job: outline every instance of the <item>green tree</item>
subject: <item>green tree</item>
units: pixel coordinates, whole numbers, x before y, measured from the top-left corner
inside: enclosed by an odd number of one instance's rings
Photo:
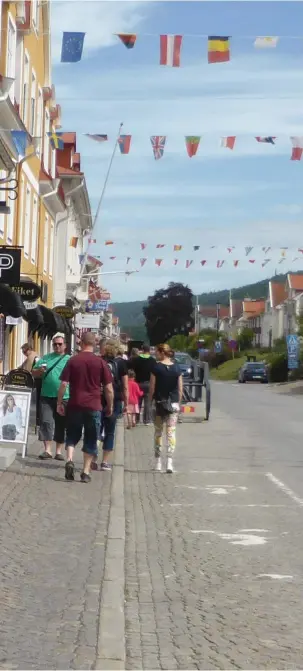
[[[237,341],[239,349],[242,351],[251,347],[253,342],[254,337],[254,333],[252,329],[246,327],[244,328],[243,328],[238,336]]]

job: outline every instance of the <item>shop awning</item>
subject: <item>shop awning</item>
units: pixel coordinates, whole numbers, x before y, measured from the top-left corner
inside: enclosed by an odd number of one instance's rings
[[[6,285],[0,283],[0,312],[6,316],[10,316],[16,318],[22,317],[26,319],[27,312],[25,307],[21,298],[18,294],[13,291]]]
[[[29,331],[32,335],[33,334],[37,331],[38,331],[39,327],[43,325],[44,322],[42,313],[39,306],[35,307],[30,309],[27,309],[27,314],[26,318],[28,322]]]

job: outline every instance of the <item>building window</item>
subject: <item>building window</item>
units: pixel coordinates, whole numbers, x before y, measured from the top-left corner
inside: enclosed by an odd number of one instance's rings
[[[44,167],[47,173],[48,175],[49,173],[49,151],[50,147],[49,138],[47,134],[49,132],[50,128],[50,116],[48,110],[45,110],[44,129],[44,138],[43,157],[43,161]]]
[[[23,245],[23,241],[24,219],[24,179],[22,176],[21,181],[19,199],[19,240],[18,244],[21,246]]]
[[[36,265],[36,259],[37,241],[37,237],[39,233],[38,220],[38,200],[37,196],[34,196],[33,203],[33,208],[32,227],[31,250],[31,262]]]
[[[42,137],[43,115],[43,97],[41,88],[39,88],[38,93],[38,97],[36,122],[36,134],[38,139],[39,137],[39,141],[37,147],[37,152],[40,158],[41,157]]]
[[[23,80],[23,86],[22,109],[22,116],[25,126],[27,126],[28,122],[29,97],[29,56],[25,53],[24,57]]]
[[[47,275],[48,269],[48,256],[49,248],[48,250],[49,244],[49,221],[48,216],[45,217],[44,234],[44,245],[43,266],[43,273]]]
[[[31,4],[32,8],[32,21],[33,25],[37,32],[38,32],[39,28],[39,4],[38,0],[32,0]]]
[[[25,210],[24,233],[24,255],[27,259],[29,256],[30,239],[31,217],[31,190],[28,184],[26,189]]]
[[[31,85],[31,101],[30,105],[31,109],[30,111],[31,113],[31,118],[30,133],[33,137],[35,135],[36,119],[36,77],[33,71],[32,70]]]
[[[54,246],[54,225],[52,222],[50,229],[50,247],[49,266],[49,277],[52,278],[53,272],[53,266]]]
[[[15,80],[16,72],[16,47],[17,49],[16,38],[17,34],[16,32],[16,28],[10,15],[9,15],[8,19],[7,38],[7,48],[6,71],[6,76]],[[14,102],[15,83],[13,81],[9,94],[12,101]]]
[[[15,209],[16,200],[12,200],[10,201],[9,202],[10,209],[10,213],[11,214],[7,215],[7,243],[11,245],[13,244],[14,229]]]

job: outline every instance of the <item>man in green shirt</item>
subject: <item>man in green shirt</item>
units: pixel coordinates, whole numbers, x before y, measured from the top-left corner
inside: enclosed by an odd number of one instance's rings
[[[60,376],[71,356],[66,353],[66,346],[65,337],[63,333],[58,333],[52,338],[53,353],[45,355],[35,363],[32,373],[35,378],[41,378],[42,382],[39,413],[40,417],[39,438],[44,444],[44,451],[40,456],[41,459],[52,459],[52,441],[56,441],[56,452],[55,459],[63,461],[64,459],[62,452],[65,440],[65,432],[66,418],[57,413],[57,401],[58,391],[61,383]],[[69,391],[67,387],[63,401],[67,401],[69,397]]]

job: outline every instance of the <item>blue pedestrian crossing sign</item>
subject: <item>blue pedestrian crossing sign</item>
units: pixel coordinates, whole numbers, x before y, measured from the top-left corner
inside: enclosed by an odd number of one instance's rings
[[[300,343],[299,337],[295,334],[291,334],[286,337],[288,356],[288,368],[289,370],[298,368],[299,366]]]

